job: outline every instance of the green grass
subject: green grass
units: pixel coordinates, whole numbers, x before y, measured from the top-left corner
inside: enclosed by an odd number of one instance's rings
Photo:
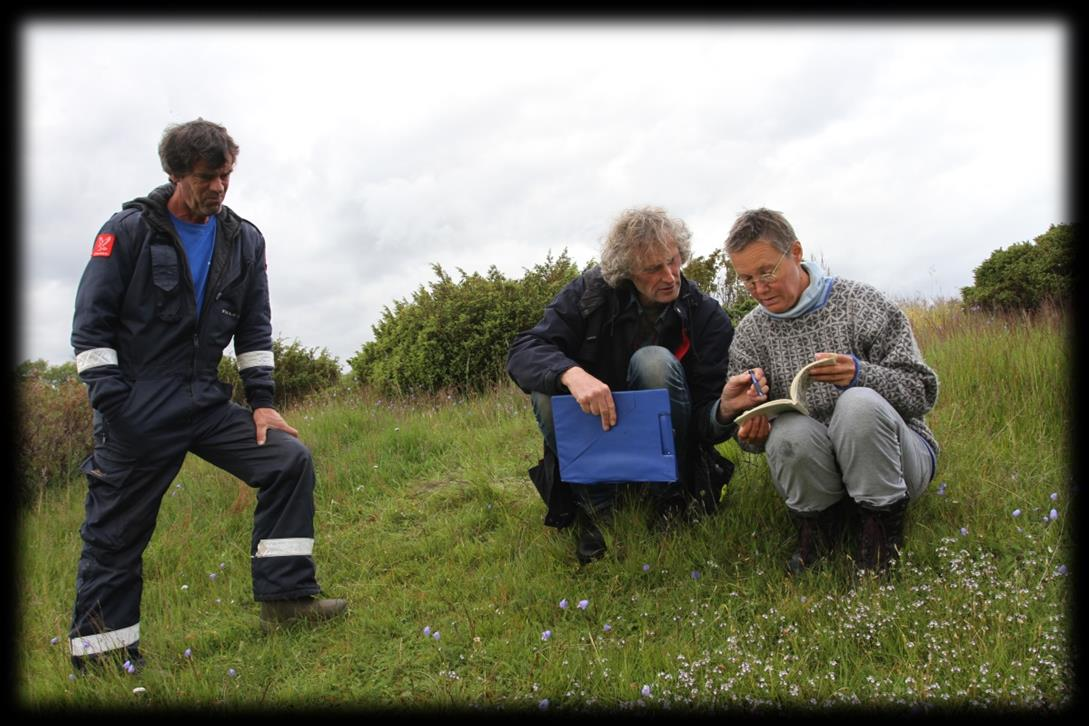
[[[507,384],[482,397],[384,400],[371,393],[345,390],[286,412],[314,453],[318,474],[315,557],[325,592],[350,600],[349,617],[317,628],[262,634],[250,589],[248,546],[254,495],[232,477],[191,456],[163,503],[157,531],[146,553],[141,645],[149,667],[135,676],[112,672],[71,680],[66,646],[82,515],[82,481],[49,494],[22,518],[18,535],[19,623],[16,642],[15,701],[26,709],[195,709],[237,712],[255,709],[502,709],[533,710],[840,709],[857,705],[907,710],[1066,709],[1074,700],[1070,631],[1071,577],[1060,573],[1072,560],[1067,323],[1054,312],[1035,319],[973,317],[939,306],[912,312],[921,347],[941,378],[940,401],[929,420],[944,449],[931,491],[909,509],[906,556],[886,578],[856,578],[843,554],[796,579],[784,573],[793,531],[761,457],[741,453],[733,442],[720,447],[738,466],[718,515],[659,535],[648,532],[639,506],[621,510],[607,534],[609,555],[586,568],[575,563],[572,534],[543,527],[544,508],[526,474],[541,452],[527,397]]]

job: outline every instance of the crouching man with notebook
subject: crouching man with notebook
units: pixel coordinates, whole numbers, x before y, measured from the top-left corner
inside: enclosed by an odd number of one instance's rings
[[[607,546],[598,524],[609,520],[619,493],[625,490],[651,499],[657,523],[694,511],[713,512],[733,466],[716,452],[713,444],[726,440],[736,428],[720,415],[720,398],[733,395],[737,400],[723,409],[735,411],[752,406],[752,387],[746,374],[726,388],[728,353],[734,330],[721,305],[684,277],[679,269],[691,256],[690,233],[682,219],[670,218],[664,210],[650,207],[627,210],[616,220],[603,245],[600,264],[569,283],[546,308],[538,325],[517,335],[509,348],[507,371],[518,386],[531,396],[533,410],[544,439],[544,457],[529,473],[548,508],[544,524],[560,528],[576,523],[578,560],[585,564],[604,555]],[[609,481],[608,475],[594,483],[571,483],[561,478],[551,396],[570,394],[584,413],[599,418],[602,432],[618,425],[618,412],[613,392],[664,388],[668,394],[677,476],[674,482]]]
[[[797,529],[797,547],[787,566],[791,572],[800,573],[836,548],[847,533],[859,539],[853,563],[859,570],[884,571],[896,559],[903,544],[904,517],[909,501],[922,495],[935,474],[939,447],[924,418],[936,403],[939,386],[937,375],[923,360],[908,318],[893,301],[867,283],[825,275],[819,265],[803,260],[802,245],[782,213],[764,208],[744,211],[735,222],[723,246],[739,278],[759,304],[740,322],[730,350],[730,369],[741,375],[750,369],[766,377],[758,383],[769,398],[783,399],[790,390],[791,410],[765,407],[754,417],[737,417],[739,443],[749,451],[765,451],[771,477]],[[819,361],[826,361],[799,377],[798,371]]]

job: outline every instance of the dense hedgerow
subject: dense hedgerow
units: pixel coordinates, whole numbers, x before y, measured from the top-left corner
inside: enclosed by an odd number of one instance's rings
[[[91,451],[92,433],[92,418],[85,385],[76,377],[74,364],[70,364],[70,370],[62,366],[50,367],[43,361],[20,364],[16,372],[16,411],[18,430],[18,478],[15,495],[18,505],[27,506],[37,502],[48,487],[70,480],[82,460]]]
[[[720,302],[735,327],[740,323],[741,319],[758,304],[738,278],[732,264],[721,247],[706,256],[694,256],[683,269],[684,276],[697,284],[700,289]]]
[[[443,389],[479,391],[503,378],[507,353],[511,341],[518,332],[532,327],[540,318],[545,307],[562,288],[580,273],[565,251],[557,257],[547,256],[545,262],[527,270],[521,279],[509,279],[491,265],[486,275],[468,274],[459,269],[461,279],[456,281],[437,264],[431,266],[437,279],[427,287],[421,285],[409,300],[398,300],[384,309],[381,319],[373,328],[374,340],[367,342],[349,362],[358,383],[371,385],[383,391],[403,393],[434,392]]]
[[[1050,225],[1048,231],[1036,237],[1034,242],[1021,242],[994,251],[974,272],[974,285],[961,289],[964,306],[991,311],[1037,310],[1046,300],[1061,304],[1071,299],[1073,286],[1075,224]]]
[[[273,374],[276,388],[276,401],[278,406],[283,407],[296,404],[314,394],[337,384],[341,378],[339,360],[324,348],[306,348],[297,340],[287,343],[278,337],[272,344],[275,366]],[[219,362],[218,379],[233,385],[233,398],[236,402],[245,403],[245,392],[235,359],[226,353]]]
[[[383,311],[382,319],[373,328],[375,339],[366,343],[349,362],[357,382],[372,385],[385,392],[406,394],[444,390],[479,391],[503,379],[508,347],[515,334],[536,324],[550,300],[580,272],[564,251],[556,260],[549,255],[544,262],[527,271],[521,280],[509,279],[492,266],[485,275],[458,270],[462,278],[456,282],[438,264],[432,267],[437,280],[426,287],[421,285],[410,299],[397,300]],[[684,275],[721,302],[735,324],[757,304],[737,279],[735,271],[721,249],[703,257],[695,257],[684,267]]]

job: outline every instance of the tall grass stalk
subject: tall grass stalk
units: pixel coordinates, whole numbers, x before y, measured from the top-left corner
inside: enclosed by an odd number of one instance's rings
[[[906,556],[886,578],[857,578],[844,554],[799,577],[785,574],[793,533],[761,457],[744,454],[731,442],[720,447],[738,466],[718,515],[660,533],[648,532],[642,507],[623,508],[607,532],[609,555],[586,568],[574,561],[572,535],[542,526],[544,508],[526,475],[542,447],[526,396],[509,384],[470,399],[452,394],[389,400],[367,391],[341,389],[285,413],[313,451],[318,471],[315,559],[326,592],[350,599],[349,617],[313,630],[291,629],[263,636],[250,592],[248,545],[254,494],[236,480],[194,457],[188,460],[162,506],[157,531],[146,554],[141,644],[149,666],[136,676],[115,671],[71,680],[66,645],[82,514],[82,482],[46,494],[44,505],[23,518],[19,532],[16,702],[26,709],[187,708],[235,712],[258,708],[584,710],[837,710],[859,705],[911,712],[1068,708],[1075,699],[1070,630],[1073,489],[1069,477],[1069,340],[1064,316],[982,317],[941,306],[911,311],[922,350],[941,378],[940,402],[929,420],[944,448],[931,490],[909,509]]]

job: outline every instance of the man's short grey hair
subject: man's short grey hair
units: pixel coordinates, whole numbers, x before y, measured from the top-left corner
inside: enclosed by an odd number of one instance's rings
[[[618,217],[603,244],[600,265],[604,279],[610,287],[617,287],[626,279],[630,279],[635,266],[646,252],[652,250],[667,251],[671,243],[676,245],[682,264],[687,263],[691,255],[691,234],[683,220],[669,216],[665,210],[658,207],[647,206],[626,210]]]
[[[203,118],[179,124],[171,124],[165,129],[159,147],[159,155],[163,170],[171,177],[184,177],[192,171],[201,159],[212,169],[218,169],[237,159],[239,148],[223,126],[203,119]]]
[[[743,211],[735,221],[724,243],[726,254],[738,252],[754,241],[764,240],[781,252],[787,252],[798,239],[793,228],[782,213],[765,208]]]

